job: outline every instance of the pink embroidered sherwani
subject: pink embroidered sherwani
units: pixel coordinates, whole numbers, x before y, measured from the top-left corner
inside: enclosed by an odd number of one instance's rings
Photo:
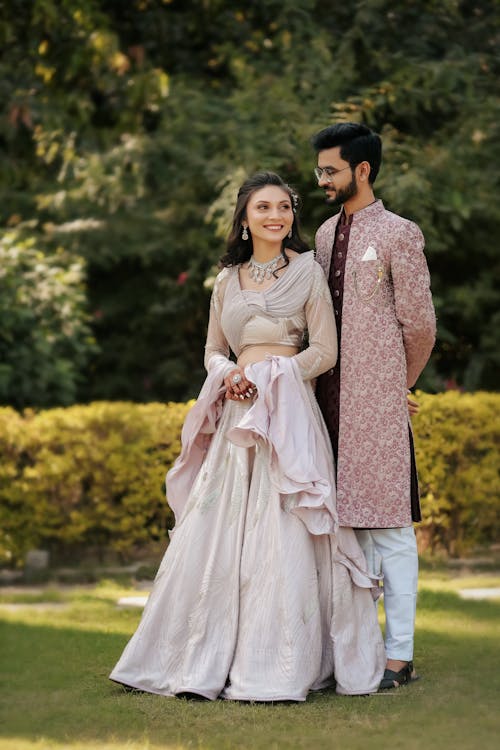
[[[430,278],[423,250],[425,240],[417,225],[386,210],[379,200],[353,215],[344,276],[340,362],[340,402],[337,477],[337,509],[341,525],[362,528],[386,528],[410,526],[412,521],[410,498],[411,494],[411,459],[406,392],[414,384],[429,358],[435,339],[435,317],[430,290]],[[322,224],[316,235],[316,257],[328,279],[336,227],[340,213]]]

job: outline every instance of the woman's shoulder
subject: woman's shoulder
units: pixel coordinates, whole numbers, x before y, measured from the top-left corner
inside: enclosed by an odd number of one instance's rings
[[[311,266],[311,270],[308,275],[310,280],[310,298],[325,298],[331,302],[331,295],[326,276],[323,268],[314,257]]]
[[[214,286],[219,286],[226,283],[228,279],[235,275],[238,271],[238,266],[224,266],[218,273],[215,279]]]
[[[228,283],[234,277],[238,270],[238,266],[228,266],[221,269],[215,278],[213,286],[213,296],[217,298],[221,301],[224,297]]]
[[[299,267],[310,266],[315,262],[314,255],[313,251],[307,251],[300,253],[290,249],[287,249],[286,252],[289,259],[291,265],[293,264],[297,264],[297,268]]]
[[[215,284],[219,284],[227,278],[231,269],[231,267],[223,267],[218,273],[216,276],[215,280]]]
[[[312,272],[315,276],[316,277],[326,278],[325,271],[323,267],[318,261],[314,255],[313,254],[312,265]]]
[[[324,272],[322,267],[316,259],[313,251],[307,251],[303,253],[294,253],[294,257],[289,256],[291,263],[297,263],[296,269],[302,271],[300,273],[307,272],[308,276],[314,279],[324,277]]]

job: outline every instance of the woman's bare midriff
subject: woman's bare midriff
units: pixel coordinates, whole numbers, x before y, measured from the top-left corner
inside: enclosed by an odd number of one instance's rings
[[[297,354],[299,349],[295,347],[285,345],[276,344],[272,345],[254,345],[248,346],[241,352],[237,362],[238,366],[243,368],[249,364],[265,360],[267,355],[271,355],[291,357]]]

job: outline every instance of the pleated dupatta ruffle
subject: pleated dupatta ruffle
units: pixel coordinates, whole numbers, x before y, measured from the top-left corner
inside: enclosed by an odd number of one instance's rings
[[[317,419],[311,418],[310,397],[292,358],[269,356],[266,360],[247,366],[245,373],[248,379],[257,386],[257,397],[239,424],[231,429],[225,436],[233,443],[245,447],[253,446],[260,441],[268,445],[271,456],[270,471],[271,479],[288,511],[299,516],[311,534],[333,534],[338,528],[335,506],[335,489],[332,457]],[[224,388],[220,388],[221,371],[215,367],[207,378],[196,403],[188,414],[182,433],[182,452],[167,477],[167,498],[177,518],[182,515],[193,481],[201,467],[210,437],[214,433],[221,411],[221,398]]]

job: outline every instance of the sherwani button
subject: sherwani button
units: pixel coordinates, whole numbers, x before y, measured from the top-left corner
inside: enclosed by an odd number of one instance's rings
[[[343,257],[343,255],[341,251],[338,252],[338,257],[341,258]]]
[[[335,290],[334,292],[334,296],[337,297],[341,296],[340,295],[340,291],[339,290]]]
[[[335,276],[338,277],[341,275],[341,271],[340,270],[336,270],[335,272]]]
[[[340,233],[338,239],[342,241],[344,239],[345,235],[342,233]]]

